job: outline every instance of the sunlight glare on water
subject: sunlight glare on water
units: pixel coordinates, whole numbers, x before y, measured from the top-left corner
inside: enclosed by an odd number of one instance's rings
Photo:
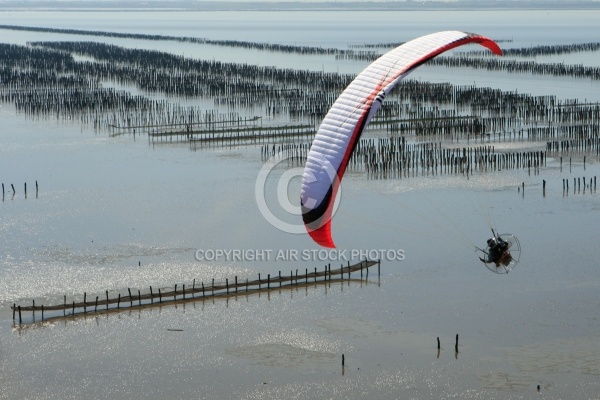
[[[415,175],[382,179],[349,169],[340,192],[340,206],[331,227],[341,257],[273,259],[278,250],[320,250],[306,234],[283,233],[265,220],[257,206],[255,184],[261,162],[261,144],[199,147],[186,142],[153,144],[143,135],[108,136],[67,120],[27,118],[5,102],[1,106],[0,179],[7,185],[0,209],[0,235],[4,251],[0,256],[0,398],[202,398],[297,399],[334,398],[374,399],[421,398],[517,399],[537,396],[537,385],[544,398],[591,398],[600,391],[597,346],[599,273],[591,239],[597,232],[598,197],[591,186],[576,191],[573,179],[600,175],[597,155],[589,153],[586,162],[548,157],[543,168],[477,171],[469,174],[419,170]],[[172,35],[346,48],[356,44],[397,42],[442,29],[459,28],[506,40],[503,47],[593,42],[599,11],[531,11],[517,12],[314,13],[178,12],[167,13],[69,12],[2,12],[0,23],[35,26]],[[98,296],[183,284],[284,275],[358,262],[350,250],[393,250],[394,260],[385,257],[362,278],[356,271],[349,280],[284,287],[247,295],[241,293],[162,306],[95,314],[42,321],[37,311],[34,324],[19,325],[11,319],[11,304],[47,304]],[[203,59],[355,74],[367,63],[188,43],[10,31],[3,31],[3,41],[22,44],[34,40],[96,40],[125,46],[154,49]],[[484,71],[448,70],[425,66],[410,78],[545,95],[593,100],[598,98],[598,82]],[[492,275],[480,261],[475,246],[484,246],[492,228],[518,236],[522,246],[521,261],[509,275]],[[512,137],[489,137],[476,144],[504,151],[544,151],[546,142]],[[195,259],[198,253],[223,249],[271,250],[267,260]],[[596,52],[567,56],[568,63],[595,63]],[[181,99],[181,104],[212,107],[212,100]],[[475,142],[448,140],[443,147],[460,149]],[[286,196],[293,205],[300,188],[287,187]],[[364,137],[376,139],[388,134],[369,129]],[[552,55],[543,61],[554,62],[564,57]],[[455,351],[455,335],[460,334],[459,351]],[[562,190],[565,179],[572,183],[568,191]],[[133,88],[105,82],[121,90]],[[265,114],[261,108],[248,113]]]

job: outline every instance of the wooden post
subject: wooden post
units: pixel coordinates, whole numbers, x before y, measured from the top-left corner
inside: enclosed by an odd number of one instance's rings
[[[183,300],[185,300],[185,284],[182,285],[183,295]]]
[[[18,308],[19,322],[20,326],[22,323],[22,316],[21,311],[21,307],[19,304]]]
[[[128,290],[130,301],[130,305],[132,308],[132,297],[130,288],[128,288]]]
[[[119,292],[118,298],[117,309],[120,309],[120,304],[121,296]]]
[[[141,294],[139,288],[138,291],[138,305],[141,306]]]
[[[64,295],[63,302],[63,316],[66,316],[66,295]]]
[[[13,308],[12,306],[13,314],[12,312],[13,317],[13,321],[15,321],[16,305],[16,303],[13,303]]]
[[[228,278],[226,278],[226,293],[229,294],[229,291]]]
[[[108,290],[105,291],[106,295],[106,302],[107,300],[106,306],[107,311],[109,307],[109,301]]]
[[[152,286],[150,286],[151,304],[153,304],[153,291]]]
[[[545,197],[546,186],[546,182],[544,179],[543,181],[543,196]]]
[[[162,303],[162,297],[161,290],[159,287],[158,291],[159,295],[159,304]]]
[[[345,357],[343,353],[342,356],[342,366],[345,366]]]
[[[270,289],[270,274],[268,274],[267,281],[267,286],[268,284],[267,288]]]
[[[174,300],[175,302],[176,298],[177,292],[176,294],[177,288],[177,284],[175,284],[174,289]]]
[[[308,281],[308,271],[306,267],[305,272],[305,282],[307,285]]]
[[[259,291],[261,287],[261,282],[260,282],[261,280],[261,276],[259,272],[258,275],[258,279]]]
[[[75,316],[75,302],[73,299],[72,306],[72,315]]]
[[[84,313],[87,313],[87,305],[86,307],[87,294],[88,293],[84,292]]]
[[[281,278],[281,271],[278,272],[279,278],[279,287],[283,286],[282,285]]]
[[[437,349],[440,350],[440,340],[438,336],[437,339]]]
[[[455,352],[458,353],[458,342],[459,336],[460,335],[456,334]]]
[[[314,271],[315,275],[314,280],[316,283],[317,279],[317,268],[315,267]]]
[[[95,313],[97,312],[98,300],[98,296],[96,296],[95,303],[95,307],[94,311]]]

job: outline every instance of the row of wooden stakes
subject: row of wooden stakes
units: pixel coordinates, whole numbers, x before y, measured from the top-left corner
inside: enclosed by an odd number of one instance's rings
[[[231,283],[228,278],[223,282],[219,283],[212,279],[211,285],[205,285],[203,281],[197,286],[195,278],[190,286],[175,284],[173,289],[166,290],[159,288],[155,291],[151,285],[148,292],[137,289],[137,296],[128,288],[128,295],[122,297],[120,293],[115,297],[109,298],[109,290],[105,291],[105,300],[96,295],[94,301],[88,301],[87,293],[83,293],[83,301],[74,301],[68,302],[65,294],[63,304],[46,305],[36,305],[34,299],[31,306],[18,305],[15,303],[11,306],[13,313],[14,322],[18,318],[19,325],[24,324],[22,312],[32,312],[32,318],[28,323],[35,323],[35,312],[41,312],[41,321],[104,311],[117,311],[128,308],[154,306],[219,297],[228,297],[232,295],[256,293],[262,291],[269,291],[277,288],[307,285],[311,282],[330,282],[332,277],[339,276],[342,281],[345,275],[350,279],[353,272],[360,272],[360,278],[363,279],[363,272],[368,279],[368,268],[377,264],[380,273],[380,261],[365,260],[351,266],[349,260],[347,266],[341,265],[339,269],[331,269],[331,264],[326,265],[323,271],[318,271],[316,267],[313,272],[306,269],[304,274],[291,271],[289,276],[283,276],[280,270],[278,276],[272,277],[269,273],[266,278],[262,278],[259,272],[257,280],[238,281],[237,275]],[[54,314],[47,318],[48,311]],[[62,311],[62,315],[55,312]]]

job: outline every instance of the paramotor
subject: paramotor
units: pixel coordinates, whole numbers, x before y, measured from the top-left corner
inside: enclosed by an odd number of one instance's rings
[[[519,241],[515,235],[511,234],[498,234],[494,233],[494,236],[487,241],[488,246],[485,250],[477,249],[484,253],[484,257],[480,257],[480,259],[490,271],[500,274],[506,274],[512,270],[518,263],[521,255],[521,249]]]

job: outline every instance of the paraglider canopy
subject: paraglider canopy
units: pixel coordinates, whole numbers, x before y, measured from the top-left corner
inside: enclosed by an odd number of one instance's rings
[[[485,37],[472,33],[456,31],[446,31],[423,36],[405,43],[383,55],[371,64],[354,79],[333,104],[321,124],[314,139],[308,155],[303,175],[301,191],[301,205],[304,223],[307,231],[316,243],[325,247],[335,247],[331,234],[330,222],[334,203],[340,183],[352,154],[364,129],[380,107],[386,96],[396,84],[413,70],[430,59],[448,50],[470,43],[477,43],[486,47],[496,54],[501,55],[501,50],[495,42]]]

